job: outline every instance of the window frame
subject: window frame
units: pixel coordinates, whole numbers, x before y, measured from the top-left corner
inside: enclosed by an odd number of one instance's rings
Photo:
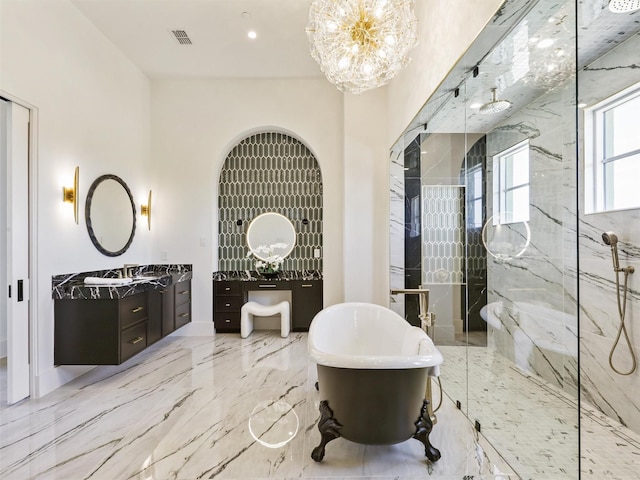
[[[640,148],[608,157],[606,155],[606,139],[609,133],[606,128],[605,117],[606,112],[640,97],[640,82],[639,82],[583,110],[584,136],[584,207],[586,214],[609,212],[634,209],[640,208],[640,198],[636,205],[617,208],[611,206],[613,190],[612,179],[607,179],[606,167],[614,162],[640,154]]]
[[[531,177],[530,172],[530,143],[528,138],[498,153],[493,156],[493,225],[506,225],[515,223],[526,222],[530,221],[530,211],[529,206]],[[526,151],[528,157],[527,182],[512,186],[506,187],[506,177],[508,168],[505,168],[505,162],[507,158],[522,151]],[[526,187],[527,189],[527,209],[526,218],[513,218],[513,210],[510,218],[503,218],[506,211],[507,194]],[[513,160],[509,163],[513,166]]]
[[[467,175],[469,179],[468,184],[470,188],[467,188],[467,202],[469,210],[469,216],[473,221],[473,223],[468,222],[469,228],[478,229],[482,229],[484,222],[483,213],[482,213],[484,205],[483,204],[484,197],[483,186],[483,165],[480,163],[475,165],[468,170]],[[477,219],[475,215],[476,210],[475,207],[478,202],[480,205],[481,218]],[[480,196],[475,196],[474,188],[478,183],[480,186]],[[477,178],[477,174],[479,174],[479,179]]]

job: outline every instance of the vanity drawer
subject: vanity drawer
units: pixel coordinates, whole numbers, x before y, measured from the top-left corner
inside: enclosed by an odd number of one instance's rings
[[[216,312],[238,312],[241,310],[242,302],[242,297],[238,296],[216,296]]]
[[[246,282],[245,289],[246,291],[273,290],[291,290],[291,282],[288,280],[264,280],[262,281],[250,282]]]
[[[181,305],[185,303],[190,302],[191,296],[191,281],[184,281],[175,284],[175,306]]]
[[[147,318],[148,314],[147,307],[147,296],[146,292],[121,299],[119,304],[120,324],[121,329],[124,329]]]
[[[240,331],[240,312],[216,312],[214,324],[216,332],[223,333],[227,333],[231,332],[234,333]]]
[[[237,281],[214,281],[215,295],[240,296],[242,292],[241,286],[241,282]]]
[[[120,335],[120,346],[121,354],[120,361],[123,362],[127,359],[146,348],[147,344],[147,321],[135,325],[122,331]]]
[[[176,307],[175,312],[175,329],[179,328],[183,326],[191,321],[191,303],[186,303]]]

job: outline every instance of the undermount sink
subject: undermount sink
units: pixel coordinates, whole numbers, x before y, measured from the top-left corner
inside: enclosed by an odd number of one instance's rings
[[[138,276],[135,276],[131,279],[136,282],[141,281],[152,281],[157,280],[162,277],[160,276],[162,275],[142,275]]]
[[[85,285],[104,286],[117,286],[130,284],[134,280],[131,278],[112,278],[90,277],[86,277],[84,280]]]

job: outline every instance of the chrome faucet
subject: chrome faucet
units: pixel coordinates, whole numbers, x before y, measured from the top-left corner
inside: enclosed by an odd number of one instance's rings
[[[123,269],[123,277],[125,278],[129,278],[133,277],[133,273],[131,269],[140,266],[137,264],[124,264]]]

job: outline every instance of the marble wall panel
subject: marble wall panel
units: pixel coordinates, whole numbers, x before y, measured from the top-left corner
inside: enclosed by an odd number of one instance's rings
[[[399,289],[404,288],[404,279],[405,275],[404,262],[405,220],[404,221],[405,207],[404,168],[404,154],[403,149],[399,148],[391,152],[390,181],[390,289]],[[391,297],[390,308],[399,315],[404,316],[404,295],[396,295]]]
[[[637,326],[640,316],[640,209],[581,215],[579,224],[580,292],[580,354],[581,392],[584,399],[602,411],[635,431],[640,433],[640,399],[636,393],[640,385],[640,370],[628,376],[616,374],[609,365],[608,358],[620,325],[616,295],[615,275],[612,265],[610,248],[603,243],[601,235],[606,231],[614,231],[619,239],[619,257],[621,266],[633,265],[637,272],[629,276],[629,294],[625,321],[636,353],[640,352],[640,330]],[[640,81],[640,71],[637,67],[637,53],[640,46],[640,34],[637,33],[628,40],[586,67],[579,74],[579,101],[592,105]],[[613,358],[615,367],[622,371],[631,369],[631,358],[625,341],[622,338]],[[580,152],[584,142],[589,141],[588,132],[580,132]],[[584,178],[580,177],[580,188],[584,191]]]
[[[577,390],[577,330],[575,273],[576,215],[576,191],[571,179],[575,174],[575,154],[571,147],[575,130],[572,109],[572,85],[568,84],[542,96],[514,115],[487,136],[488,155],[495,155],[528,137],[530,156],[530,244],[521,256],[503,259],[490,258],[488,268],[488,310],[491,315],[488,340],[489,345],[524,371],[538,375],[559,388],[575,394]],[[513,230],[521,227],[514,224],[505,228]],[[493,166],[487,169],[492,179]],[[493,201],[488,207],[493,213]],[[573,249],[568,247],[573,237]]]

